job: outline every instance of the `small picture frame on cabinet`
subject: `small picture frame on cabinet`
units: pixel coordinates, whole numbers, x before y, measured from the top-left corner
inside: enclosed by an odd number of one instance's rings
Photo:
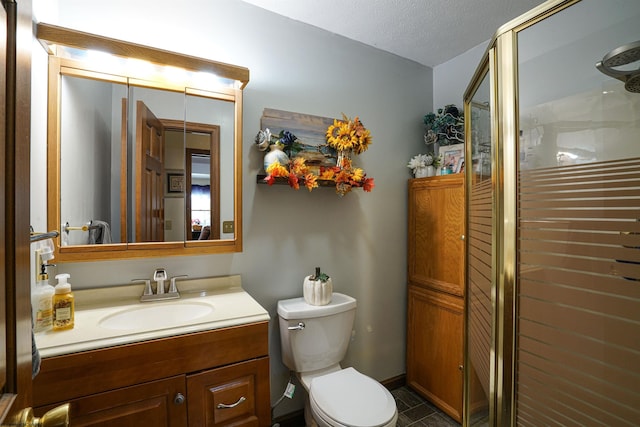
[[[439,153],[442,159],[442,167],[448,169],[450,173],[456,173],[460,170],[461,164],[460,166],[461,161],[464,157],[464,143],[460,143],[462,144],[457,144],[439,147]]]
[[[459,158],[455,171],[455,173],[464,173],[465,161],[465,157],[463,156]]]

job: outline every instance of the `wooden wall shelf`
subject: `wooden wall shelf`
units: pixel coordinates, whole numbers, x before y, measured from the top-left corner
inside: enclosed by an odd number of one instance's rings
[[[336,183],[332,180],[327,180],[317,179],[318,187],[330,187],[335,189]],[[276,177],[275,180],[274,185],[289,185],[287,178],[283,177]],[[268,176],[264,173],[259,173],[256,178],[256,182],[259,184],[263,184],[268,185],[266,181],[263,180]],[[300,187],[302,188],[305,186],[301,183]],[[352,187],[355,188],[361,188],[359,187]]]

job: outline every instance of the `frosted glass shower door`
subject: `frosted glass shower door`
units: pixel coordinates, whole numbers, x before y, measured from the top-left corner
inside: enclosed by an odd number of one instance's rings
[[[467,162],[468,191],[467,204],[468,208],[466,237],[467,241],[466,340],[465,384],[467,389],[465,395],[469,403],[466,407],[468,412],[467,417],[470,426],[485,425],[489,418],[492,383],[492,353],[494,338],[494,302],[492,297],[494,245],[494,187],[492,162],[493,156],[491,133],[490,77],[487,66],[485,73],[466,108],[465,117],[469,117],[471,163]]]
[[[601,73],[595,66],[609,51],[640,40],[640,3],[636,0],[584,0],[518,33],[519,157],[517,192],[517,244],[515,366],[515,424],[520,425],[585,425],[632,426],[640,421],[640,94],[627,91],[623,81]],[[636,61],[626,69],[640,69],[640,62]]]

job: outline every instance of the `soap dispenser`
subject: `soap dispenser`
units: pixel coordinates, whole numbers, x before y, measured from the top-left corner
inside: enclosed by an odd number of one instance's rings
[[[49,330],[52,328],[53,318],[53,305],[54,287],[49,284],[48,279],[48,275],[45,269],[51,265],[42,263],[40,265],[40,272],[37,277],[36,286],[32,295],[32,303],[34,332],[41,332]]]
[[[71,291],[71,284],[67,281],[70,275],[66,273],[56,275],[55,278],[59,281],[55,287],[55,293],[53,297],[53,331],[70,329],[74,327],[74,297]]]

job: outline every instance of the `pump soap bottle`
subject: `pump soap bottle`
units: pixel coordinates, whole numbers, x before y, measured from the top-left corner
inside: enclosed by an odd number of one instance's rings
[[[71,285],[66,280],[71,276],[67,273],[55,275],[55,278],[58,279],[58,283],[55,287],[55,293],[53,297],[53,331],[70,329],[74,327],[74,297],[71,291]]]
[[[32,298],[32,303],[34,322],[34,332],[41,332],[49,330],[52,328],[53,316],[53,309],[52,300],[55,292],[54,287],[49,284],[46,268],[51,265],[42,263],[40,265],[40,272]]]

